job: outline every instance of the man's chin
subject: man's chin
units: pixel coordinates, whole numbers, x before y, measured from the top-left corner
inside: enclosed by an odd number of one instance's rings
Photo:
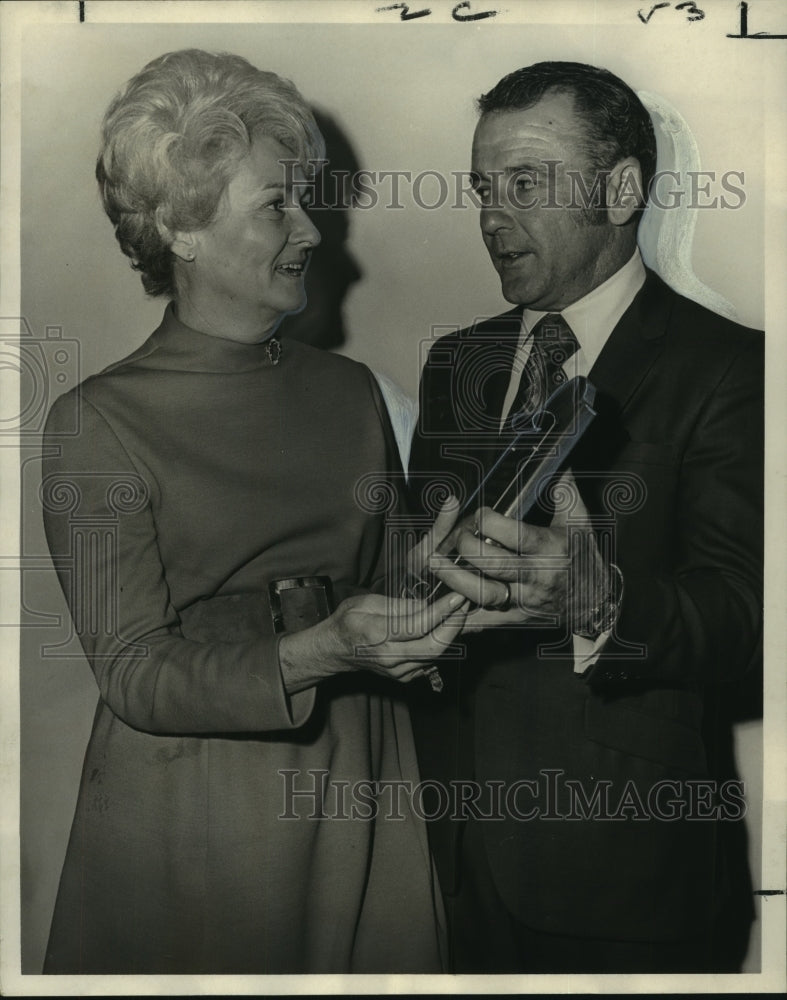
[[[525,287],[522,283],[516,283],[501,281],[501,291],[504,298],[510,303],[516,305],[527,305],[534,301],[535,293],[533,289]]]

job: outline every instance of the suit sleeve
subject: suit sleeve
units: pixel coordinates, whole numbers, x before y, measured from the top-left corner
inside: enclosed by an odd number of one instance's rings
[[[44,520],[48,543],[78,636],[97,681],[101,697],[119,718],[134,728],[157,734],[200,734],[288,730],[303,725],[311,712],[315,699],[314,688],[291,696],[285,690],[278,657],[278,636],[271,635],[240,642],[200,642],[183,637],[178,611],[171,604],[165,569],[162,565],[148,486],[103,416],[82,396],[79,406],[79,434],[69,433],[64,398],[55,402],[45,431],[42,491]]]
[[[372,484],[370,498],[374,504],[372,493],[378,496],[386,505],[380,550],[370,588],[372,592],[396,597],[400,596],[408,549],[415,541],[407,529],[409,517],[406,477],[402,462],[402,450],[409,450],[409,440],[405,441],[402,435],[406,433],[412,416],[407,412],[409,400],[397,385],[370,371],[368,375],[371,393],[383,436],[386,467],[376,484]],[[394,411],[398,426],[394,428]]]
[[[451,493],[464,501],[466,486],[464,480],[467,470],[443,453],[445,442],[457,443],[459,435],[453,420],[451,373],[447,367],[434,365],[431,351],[422,372],[419,388],[419,406],[410,449],[408,469],[408,504],[411,515],[418,518],[422,530],[430,525],[441,502]]]
[[[681,463],[672,523],[674,538],[664,540],[674,553],[671,572],[648,573],[647,567],[626,566],[623,601],[615,632],[589,676],[592,685],[637,679],[657,680],[726,681],[741,676],[756,659],[760,649],[762,617],[763,480],[763,337],[749,335],[707,398],[692,429]],[[620,640],[642,644],[642,654],[627,657]]]

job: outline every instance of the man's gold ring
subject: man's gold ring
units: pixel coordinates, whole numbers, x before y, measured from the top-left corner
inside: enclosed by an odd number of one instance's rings
[[[504,583],[505,589],[505,595],[504,600],[500,603],[495,605],[495,609],[502,612],[507,611],[512,607],[512,598],[510,586],[506,581],[500,581]]]

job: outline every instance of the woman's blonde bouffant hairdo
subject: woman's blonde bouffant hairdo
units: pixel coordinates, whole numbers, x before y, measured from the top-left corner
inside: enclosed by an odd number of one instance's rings
[[[168,53],[147,64],[111,102],[104,118],[96,174],[105,210],[112,222],[121,248],[139,272],[146,292],[152,296],[175,294],[170,234],[200,230],[214,219],[221,197],[241,160],[248,154],[255,135],[272,136],[290,151],[310,179],[324,158],[324,142],[310,110],[293,84],[273,73],[258,70],[242,57],[192,49]]]

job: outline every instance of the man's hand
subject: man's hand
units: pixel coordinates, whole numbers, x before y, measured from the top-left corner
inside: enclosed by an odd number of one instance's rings
[[[571,625],[582,621],[589,601],[593,599],[606,575],[590,524],[590,520],[571,473],[563,474],[555,493],[572,498],[572,503],[556,513],[549,527],[534,526],[507,517],[483,507],[471,518],[466,518],[451,531],[448,540],[466,564],[462,567],[453,566],[453,560],[441,555],[431,556],[430,569],[452,590],[465,596],[477,607],[467,617],[466,632],[497,625],[511,625],[525,622],[550,628],[566,621]],[[569,551],[569,509],[573,538],[572,551]],[[579,548],[584,556],[580,561],[576,558]]]
[[[507,517],[483,507],[473,518],[466,519],[453,534],[454,549],[463,561],[478,572],[464,566],[455,566],[451,558],[436,554],[430,561],[430,568],[450,589],[463,595],[478,607],[468,615],[467,629],[472,630],[500,624],[512,624],[537,620],[546,625],[555,625],[565,612],[570,560],[568,556],[565,527],[537,527]]]
[[[451,494],[445,501],[430,529],[425,534],[421,541],[410,550],[407,556],[404,589],[406,596],[418,599],[425,599],[436,584],[429,574],[430,560],[437,553],[449,553],[454,549],[456,535],[460,526],[455,523],[459,512],[459,501]]]

